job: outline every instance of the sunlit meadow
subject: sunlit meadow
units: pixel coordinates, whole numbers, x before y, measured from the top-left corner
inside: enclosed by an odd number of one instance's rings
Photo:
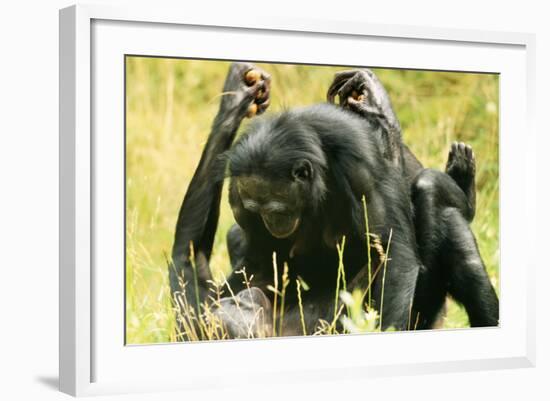
[[[225,62],[137,57],[126,57],[126,240],[126,342],[132,344],[174,341],[175,321],[170,298],[167,261],[170,254],[178,210],[201,153],[218,106],[220,93],[229,64]],[[387,89],[403,128],[404,141],[425,166],[440,169],[444,168],[449,147],[453,141],[463,141],[473,146],[477,162],[477,213],[472,226],[492,281],[498,292],[499,244],[499,187],[498,80],[497,75],[375,69],[376,73]],[[272,97],[269,112],[275,112],[286,108],[323,102],[327,88],[335,72],[346,68],[271,64],[256,64],[272,74]],[[211,265],[215,275],[229,270],[229,260],[225,242],[225,233],[234,222],[225,191]],[[449,328],[468,327],[468,321],[464,310],[450,299],[442,327]]]

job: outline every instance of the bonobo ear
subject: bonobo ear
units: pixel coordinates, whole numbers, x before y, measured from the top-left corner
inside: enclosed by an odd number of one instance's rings
[[[303,159],[296,162],[293,166],[292,171],[292,175],[294,179],[305,180],[310,180],[312,176],[313,170],[312,164],[308,159]]]

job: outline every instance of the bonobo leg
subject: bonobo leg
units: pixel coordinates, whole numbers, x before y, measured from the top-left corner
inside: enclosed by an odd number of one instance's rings
[[[449,228],[448,237],[449,237],[448,246],[449,254],[444,258],[446,262],[445,266],[449,271],[450,280],[449,293],[466,308],[471,327],[499,326],[499,302],[480,255],[475,238],[463,216],[456,209],[448,208],[443,211],[443,220]]]
[[[359,114],[371,122],[374,126],[380,126],[385,136],[386,148],[383,152],[387,158],[395,161],[397,166],[401,161],[401,156],[400,152],[401,142],[401,129],[397,118],[394,112],[388,95],[385,89],[379,80],[373,72],[367,69],[355,70],[344,71],[337,73],[327,93],[327,102],[334,103],[335,96],[338,95],[341,108],[348,109]]]
[[[412,188],[412,199],[415,211],[415,224],[419,251],[424,266],[419,275],[415,297],[414,312],[418,321],[418,328],[431,328],[444,303],[446,294],[450,293],[455,299],[464,305],[468,314],[471,326],[498,326],[498,299],[489,279],[473,234],[467,221],[473,215],[472,202],[466,194],[471,189],[468,184],[465,190],[459,187],[451,175],[426,168],[417,176]],[[466,152],[465,146],[453,146],[450,157],[454,160],[447,164],[454,167],[453,176],[460,178],[465,177],[475,171],[475,163],[472,152]],[[464,157],[468,159],[454,163]]]
[[[217,228],[225,164],[219,156],[229,148],[243,119],[247,116],[264,113],[269,104],[270,76],[247,63],[233,63],[230,68],[224,86],[220,106],[197,168],[187,190],[178,216],[172,253],[172,264],[169,271],[171,291],[177,307],[182,308],[180,295],[184,292],[186,299],[199,315],[200,305],[208,295],[211,276],[209,264],[215,233]],[[190,250],[194,249],[194,258]],[[183,282],[189,284],[182,287]]]

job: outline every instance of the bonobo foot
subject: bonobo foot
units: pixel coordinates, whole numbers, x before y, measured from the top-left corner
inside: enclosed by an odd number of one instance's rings
[[[229,338],[263,338],[272,335],[272,315],[271,303],[263,291],[256,287],[252,287],[249,289],[242,290],[233,297],[227,297],[221,299],[217,308],[214,313],[222,322],[226,329]]]
[[[360,114],[365,117],[384,117],[390,119],[394,119],[394,114],[389,103],[389,98],[387,93],[379,80],[373,72],[367,69],[355,70],[344,71],[336,73],[333,82],[329,88],[327,94],[327,100],[331,103],[335,103],[335,97],[339,96],[339,103],[343,108],[347,108]]]
[[[463,143],[454,142],[449,152],[446,168],[446,172],[458,185],[463,191],[465,193],[472,211],[472,219],[475,212],[476,203],[475,182],[476,163],[474,152],[470,146]]]
[[[233,63],[230,67],[223,89],[223,95],[218,116],[224,121],[228,121],[239,124],[245,116],[250,118],[256,115],[260,115],[268,108],[270,100],[270,94],[271,78],[269,74],[249,63]]]
[[[372,123],[373,125],[382,127],[387,137],[387,148],[384,152],[388,158],[395,160],[399,157],[401,142],[401,129],[397,118],[392,108],[390,99],[385,89],[380,81],[374,73],[368,69],[362,69],[358,70],[352,70],[336,73],[333,82],[327,92],[327,101],[334,104],[336,96],[338,96],[340,106],[353,112],[358,114]]]

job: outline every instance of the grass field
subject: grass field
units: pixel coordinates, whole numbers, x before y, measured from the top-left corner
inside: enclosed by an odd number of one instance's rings
[[[166,258],[170,255],[176,218],[184,195],[200,156],[219,102],[219,97],[229,62],[128,57],[126,63],[127,94],[126,139],[126,237],[127,343],[134,344],[173,341],[175,322],[171,306]],[[388,91],[403,128],[404,140],[425,166],[440,169],[444,168],[450,143],[461,140],[471,145],[476,153],[478,204],[473,229],[492,281],[498,290],[499,248],[499,178],[498,75],[375,69]],[[257,64],[273,75],[270,113],[286,108],[323,102],[334,73],[344,68]],[[229,263],[224,234],[234,221],[224,192],[220,221],[211,264],[213,272],[228,271]],[[443,324],[447,328],[468,327],[467,317],[459,306],[449,300],[448,313]]]

